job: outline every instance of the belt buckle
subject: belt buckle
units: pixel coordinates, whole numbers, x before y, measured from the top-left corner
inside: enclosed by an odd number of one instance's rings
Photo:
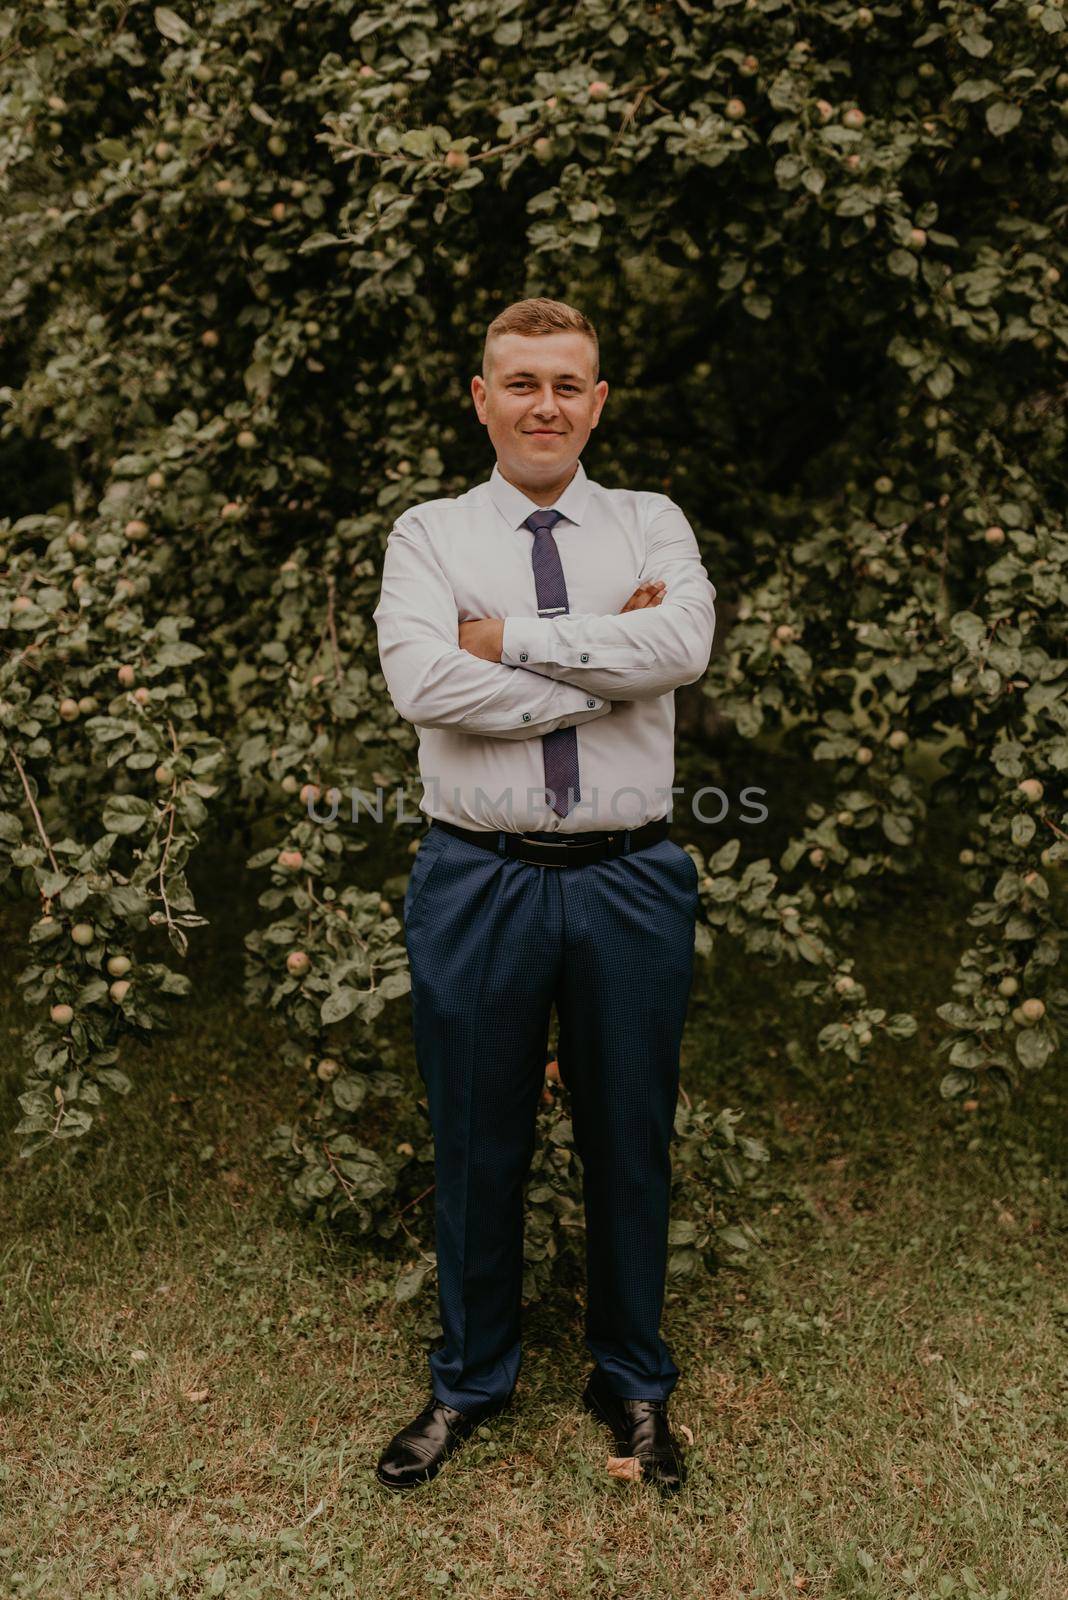
[[[520,834],[520,842],[534,847],[536,855],[543,851],[552,853],[557,859],[541,862],[545,865],[563,865],[566,860],[567,852],[567,846],[555,841],[537,839],[525,834]]]
[[[561,863],[565,862],[568,855],[575,847],[567,842],[537,839],[525,834],[520,834],[521,841],[534,845],[537,850],[545,849],[557,852]],[[618,837],[618,833],[610,833],[602,840],[596,842],[607,847]]]

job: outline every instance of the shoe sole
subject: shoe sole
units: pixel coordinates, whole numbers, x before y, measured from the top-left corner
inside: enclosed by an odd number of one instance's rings
[[[444,1464],[443,1462],[425,1475],[402,1482],[395,1481],[383,1477],[376,1470],[376,1480],[382,1486],[394,1492],[400,1492],[416,1488],[433,1480]]]

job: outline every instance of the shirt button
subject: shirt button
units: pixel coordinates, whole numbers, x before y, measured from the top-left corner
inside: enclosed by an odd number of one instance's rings
[[[523,713],[522,720],[525,722],[529,722],[531,719],[531,713]]]
[[[580,659],[582,663],[588,662],[589,658],[588,653],[582,653]]]
[[[520,652],[520,660],[525,662],[528,658],[528,652]]]
[[[587,706],[590,708],[595,708],[597,703],[595,699],[587,699]]]

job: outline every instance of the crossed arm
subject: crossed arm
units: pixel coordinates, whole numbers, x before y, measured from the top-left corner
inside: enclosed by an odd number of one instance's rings
[[[419,525],[397,521],[387,543],[381,597],[374,613],[382,668],[393,702],[402,717],[420,727],[448,727],[485,736],[526,739],[610,713],[612,700],[651,698],[700,677],[708,664],[715,624],[714,589],[704,571],[692,531],[679,509],[669,502],[653,522],[646,565],[658,578],[644,578],[617,616],[567,615],[554,621],[538,618],[486,618],[458,624],[452,587]]]
[[[499,618],[480,618],[460,623],[458,631],[460,647],[474,655],[493,662],[501,662],[504,645],[505,622],[509,619]],[[622,608],[619,614],[660,604],[665,588],[663,580],[648,580],[639,584]]]

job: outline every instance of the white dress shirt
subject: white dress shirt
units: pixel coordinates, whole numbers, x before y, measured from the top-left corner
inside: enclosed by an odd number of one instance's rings
[[[490,478],[457,497],[428,500],[401,513],[387,540],[380,600],[373,614],[385,682],[398,713],[418,728],[423,813],[472,829],[571,833],[632,827],[671,814],[674,777],[674,688],[700,679],[707,667],[714,637],[716,591],[704,569],[693,530],[680,508],[663,493],[606,488],[588,478],[579,460],[574,475],[553,506],[562,514],[553,529],[567,588],[569,614],[540,618],[532,562],[533,533],[523,522],[539,506],[506,480],[495,464]],[[551,809],[545,793],[542,735],[569,725],[577,728],[580,801],[562,818]],[[486,617],[505,618],[501,662],[482,660],[459,646],[459,622]],[[639,582],[660,578],[666,584],[661,604],[619,614]]]

